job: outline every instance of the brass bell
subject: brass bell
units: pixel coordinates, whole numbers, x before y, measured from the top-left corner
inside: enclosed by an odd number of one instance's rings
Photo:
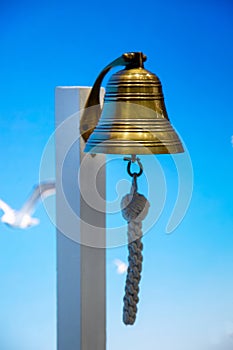
[[[185,152],[178,136],[170,124],[165,105],[164,100],[161,83],[158,77],[144,68],[143,62],[146,61],[146,56],[140,52],[134,52],[132,53],[126,53],[105,67],[98,77],[89,95],[82,118],[80,128],[80,132],[86,142],[84,152],[111,154],[157,154],[176,153]],[[99,97],[101,84],[104,77],[111,68],[120,65],[126,66],[125,68],[113,74],[107,84],[102,113],[101,112]]]

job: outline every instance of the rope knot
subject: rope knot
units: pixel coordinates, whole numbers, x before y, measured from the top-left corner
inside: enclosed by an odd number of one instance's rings
[[[132,185],[130,193],[123,197],[121,201],[121,206],[122,214],[124,218],[128,223],[132,221],[139,223],[144,220],[148,212],[150,204],[144,195],[138,193],[137,191],[137,187],[136,176],[134,176]]]

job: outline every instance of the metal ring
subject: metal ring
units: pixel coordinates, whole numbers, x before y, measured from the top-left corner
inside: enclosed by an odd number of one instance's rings
[[[128,163],[127,168],[127,170],[128,174],[132,177],[136,177],[134,176],[138,177],[141,176],[143,172],[143,168],[141,163],[138,159],[137,161],[138,165],[139,165],[140,169],[138,173],[134,172],[133,174],[130,169],[130,167],[132,162],[131,159]]]

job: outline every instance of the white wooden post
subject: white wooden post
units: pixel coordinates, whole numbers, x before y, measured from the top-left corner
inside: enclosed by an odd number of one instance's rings
[[[98,155],[94,157],[83,153],[84,143],[79,133],[80,110],[84,108],[85,101],[90,91],[88,87],[57,87],[55,104],[56,114],[56,212],[57,238],[57,350],[106,350],[106,274],[105,251],[105,204],[100,200],[101,211],[92,207],[85,201],[85,192],[89,198],[94,189],[88,183],[91,174],[101,167],[96,184],[101,197],[105,200],[105,155]],[[78,183],[78,174],[83,157],[88,157],[80,175],[80,183]],[[95,232],[95,228],[99,233],[97,242],[91,239]]]

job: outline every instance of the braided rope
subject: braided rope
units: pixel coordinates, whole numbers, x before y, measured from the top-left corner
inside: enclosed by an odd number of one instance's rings
[[[142,221],[146,216],[148,212],[149,207],[149,203],[145,197],[137,192],[137,175],[133,176],[133,180],[131,189],[130,194],[128,194],[122,199],[121,204],[122,214],[124,218],[128,223],[128,229],[127,233],[128,237],[128,249],[129,253],[128,260],[129,263],[127,273],[125,289],[125,295],[123,300],[124,304],[123,311],[123,322],[127,325],[133,325],[136,319],[137,308],[137,304],[139,301],[138,293],[139,295],[139,283],[141,278],[142,264],[143,257],[142,254],[143,245],[141,241],[142,233]]]

